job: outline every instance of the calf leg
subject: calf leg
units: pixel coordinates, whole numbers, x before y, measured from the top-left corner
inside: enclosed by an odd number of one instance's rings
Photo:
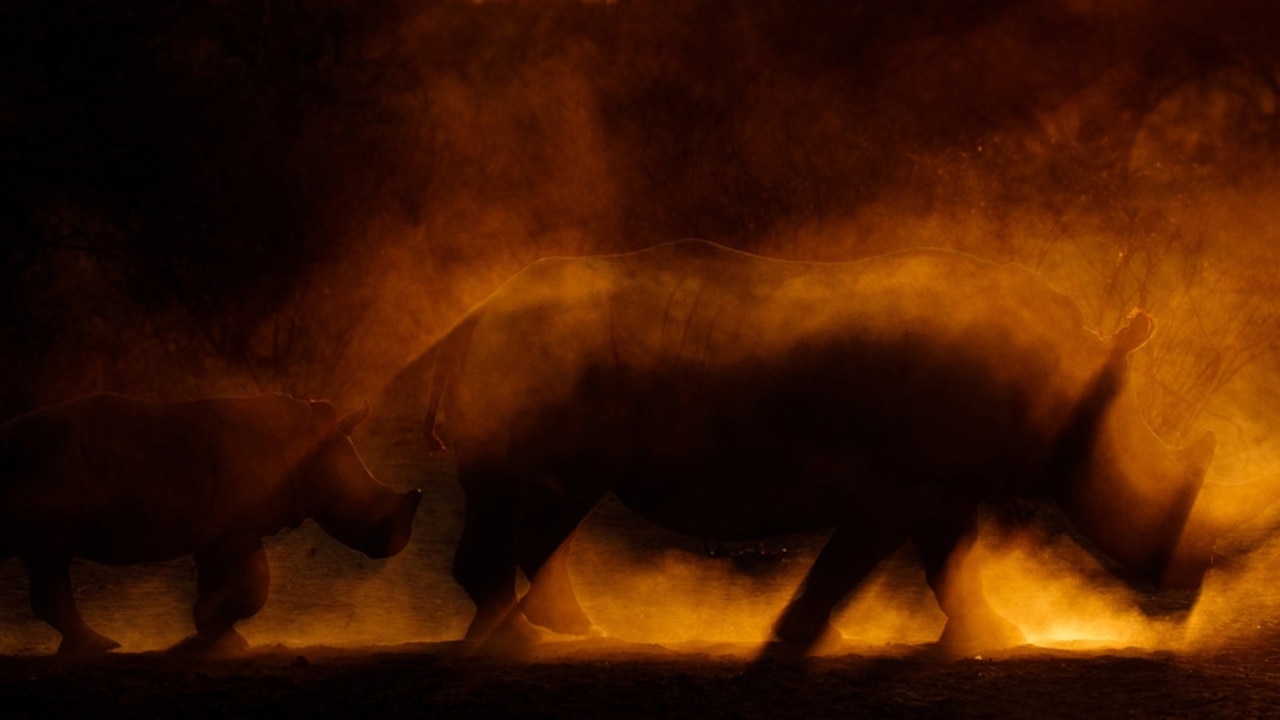
[[[265,551],[260,538],[250,533],[235,533],[221,538],[211,546],[195,553],[197,576],[197,597],[193,612],[197,632],[194,637],[182,643],[179,649],[225,653],[242,652],[249,645],[234,628],[235,623],[256,614],[264,605],[269,594],[270,574]]]
[[[958,656],[1024,644],[1026,640],[1019,628],[994,611],[986,599],[980,572],[968,562],[976,537],[974,514],[976,508],[970,507],[937,516],[922,526],[913,536],[913,542],[920,554],[928,582],[947,621],[940,643],[946,653]]]
[[[76,607],[69,576],[70,559],[64,556],[44,557],[24,557],[23,561],[29,576],[31,606],[35,615],[58,631],[62,636],[57,653],[63,654],[100,653],[119,647],[119,643],[92,630],[83,620]]]

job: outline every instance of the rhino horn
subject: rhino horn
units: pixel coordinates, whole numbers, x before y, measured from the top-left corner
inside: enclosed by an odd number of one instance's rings
[[[337,425],[342,434],[349,436],[353,431],[367,416],[370,410],[368,401],[366,397],[362,408],[351,412],[339,419]]]

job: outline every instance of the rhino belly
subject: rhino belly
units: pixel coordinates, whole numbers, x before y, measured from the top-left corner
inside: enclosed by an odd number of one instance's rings
[[[737,450],[726,452],[708,452],[697,455],[677,454],[645,458],[633,464],[613,490],[624,506],[650,521],[674,531],[698,537],[727,540],[744,540],[826,528],[835,525],[858,478],[843,472],[823,476],[801,466],[789,452],[768,457],[745,455]]]
[[[190,517],[162,517],[129,511],[93,509],[57,498],[57,502],[44,502],[42,498],[26,497],[12,517],[5,521],[5,534],[9,552],[19,555],[38,555],[52,552],[65,554],[99,563],[115,565],[166,561],[189,555],[206,544],[208,523],[194,522]]]
[[[165,561],[189,555],[207,546],[233,524],[232,518],[246,516],[234,509],[234,495],[212,495],[166,477],[135,473],[125,479],[105,474],[96,476],[82,503],[70,503],[57,524],[70,541],[77,557],[106,564],[128,564]]]
[[[202,524],[177,522],[167,519],[163,522],[157,522],[152,518],[136,518],[114,517],[89,524],[76,533],[75,556],[104,564],[119,565],[169,561],[190,555],[208,544]]]

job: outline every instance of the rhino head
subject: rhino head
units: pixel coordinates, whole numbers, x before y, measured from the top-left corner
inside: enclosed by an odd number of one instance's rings
[[[1162,445],[1154,435],[1145,448],[1113,438],[1101,438],[1085,472],[1064,508],[1075,526],[1105,554],[1123,566],[1136,581],[1161,589],[1196,590],[1211,561],[1213,540],[1202,534],[1197,543],[1188,543],[1184,537],[1215,448],[1215,438],[1207,432],[1199,440],[1181,449]]]
[[[375,479],[357,452],[349,437],[354,428],[368,415],[368,405],[339,418],[331,404],[315,400],[311,404],[314,426],[319,438],[318,447],[301,469],[300,478],[302,501],[305,514],[313,518],[332,537],[372,558],[383,558],[395,555],[407,545],[411,535],[412,524],[422,493],[417,488],[400,494]]]
[[[1198,529],[1192,542],[1186,534],[1193,507],[1197,503],[1216,444],[1213,434],[1207,432],[1185,448],[1170,448],[1147,425],[1132,391],[1126,387],[1128,354],[1146,341],[1154,328],[1150,317],[1136,310],[1128,325],[1114,335],[1111,355],[1086,390],[1056,447],[1051,465],[1059,503],[1078,530],[1102,552],[1128,570],[1133,579],[1164,589],[1197,589],[1211,560],[1213,541],[1207,528]]]

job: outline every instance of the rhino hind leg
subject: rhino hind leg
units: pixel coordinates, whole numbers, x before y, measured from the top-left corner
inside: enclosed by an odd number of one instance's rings
[[[973,508],[941,515],[924,524],[914,535],[912,539],[924,566],[926,578],[947,620],[939,645],[945,654],[956,657],[994,651],[1025,644],[1025,637],[1018,627],[996,612],[986,599],[980,572],[968,560],[976,540]]]
[[[77,609],[71,585],[69,571],[70,557],[22,557],[29,576],[31,607],[37,617],[50,625],[62,635],[57,654],[86,654],[101,653],[119,647],[119,643],[94,631],[84,622]]]
[[[174,650],[204,652],[214,654],[235,654],[247,650],[248,644],[234,628],[236,622],[254,616],[265,604],[269,592],[270,574],[265,551],[260,538],[250,534],[232,534],[218,540],[214,545],[195,554],[197,574],[197,597],[194,607],[196,635],[180,643]]]
[[[911,533],[903,523],[860,517],[841,524],[821,551],[806,577],[800,591],[783,612],[772,631],[778,642],[766,647],[763,659],[778,657],[803,657],[815,649],[821,642],[839,638],[839,632],[829,624],[831,614],[849,594],[886,556],[905,542]]]

